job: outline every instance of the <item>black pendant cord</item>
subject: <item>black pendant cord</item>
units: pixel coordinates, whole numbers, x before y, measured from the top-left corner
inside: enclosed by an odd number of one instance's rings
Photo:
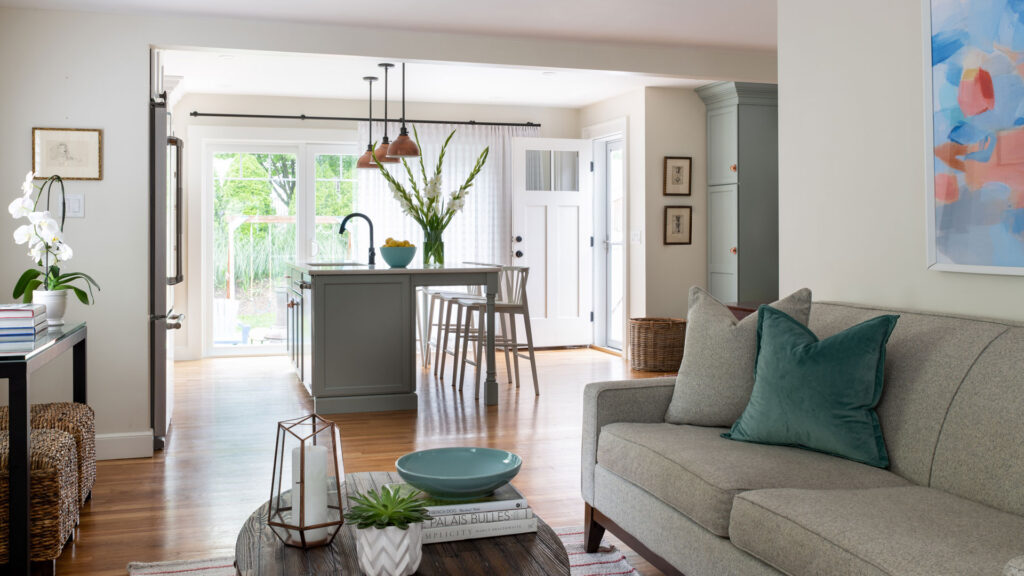
[[[368,145],[368,150],[373,150],[372,127],[373,120],[372,107],[372,88],[373,82],[377,79],[374,77],[366,77],[363,79],[369,82],[369,105],[368,134],[369,138]]]
[[[405,75],[405,71],[406,63],[402,61],[402,112],[401,129],[400,134],[407,135],[407,131],[405,122],[406,120],[405,93],[405,84],[406,80]]]
[[[393,65],[389,64],[379,64],[384,70],[385,96],[384,103],[384,135],[382,139],[382,144],[388,144],[389,140],[387,134],[388,112],[388,76],[389,68]]]
[[[249,118],[254,119],[270,119],[293,120],[362,122],[368,119],[364,117],[313,116],[304,114],[296,115],[254,114],[222,113],[210,113],[194,111],[188,114],[193,117]],[[496,122],[478,121],[430,120],[408,119],[407,123],[420,124],[438,124],[515,127],[541,127],[541,123],[525,122],[518,123],[512,122]],[[386,122],[399,123],[404,120],[391,119]]]

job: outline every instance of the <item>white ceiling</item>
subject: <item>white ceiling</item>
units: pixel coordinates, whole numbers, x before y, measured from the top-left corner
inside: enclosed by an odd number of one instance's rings
[[[173,13],[372,26],[416,30],[618,41],[678,45],[701,45],[772,49],[776,47],[776,0],[388,0],[384,2],[328,0],[303,0],[296,2],[277,0],[61,0],[0,0],[0,5],[50,9],[155,13]]]
[[[381,81],[374,84],[374,99],[383,99],[383,70],[378,67],[379,59],[349,56],[237,51],[168,50],[163,53],[164,75],[183,77],[182,90],[189,93],[266,95],[363,100],[367,99],[367,84],[361,79],[365,76],[377,76]],[[407,64],[407,101],[419,102],[463,103],[568,107],[581,107],[645,86],[695,87],[707,82],[679,78],[601,71],[550,69],[451,63],[412,62]],[[401,79],[400,65],[389,73],[389,96],[393,103],[400,97]]]

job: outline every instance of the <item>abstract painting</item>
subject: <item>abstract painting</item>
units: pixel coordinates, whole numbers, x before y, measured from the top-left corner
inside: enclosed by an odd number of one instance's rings
[[[928,166],[929,265],[932,269],[999,274],[1024,274],[1024,0],[925,0],[926,54],[930,67],[927,107],[930,112]]]

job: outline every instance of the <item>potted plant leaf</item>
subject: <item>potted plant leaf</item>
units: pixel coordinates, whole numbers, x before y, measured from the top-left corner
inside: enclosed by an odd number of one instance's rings
[[[429,518],[419,491],[407,492],[392,486],[385,486],[378,490],[371,490],[351,497],[352,505],[344,519],[349,523],[354,524],[359,566],[367,576],[408,576],[417,570],[422,557],[422,523]]]
[[[94,301],[93,288],[99,290],[98,284],[88,275],[82,272],[62,272],[60,264],[72,258],[72,248],[65,242],[63,233],[66,203],[63,182],[60,176],[51,176],[40,186],[34,185],[35,175],[30,171],[24,180],[20,196],[10,203],[8,210],[15,219],[26,218],[29,222],[16,228],[13,235],[17,245],[28,245],[30,257],[36,267],[27,269],[19,278],[13,290],[13,298],[23,298],[26,303],[32,302],[45,304],[47,320],[50,326],[62,325],[68,291],[72,291],[83,304],[90,304]],[[60,223],[50,214],[50,194],[54,184],[59,186],[61,207]],[[46,198],[46,210],[41,210],[44,190]]]

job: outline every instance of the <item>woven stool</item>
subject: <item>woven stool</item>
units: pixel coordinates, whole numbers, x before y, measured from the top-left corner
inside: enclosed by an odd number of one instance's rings
[[[30,537],[31,541],[30,558],[34,561],[44,561],[56,559],[71,536],[79,517],[77,452],[74,438],[69,433],[55,430],[33,430],[30,435],[31,449]],[[9,559],[10,536],[9,499],[9,433],[3,430],[0,434],[0,563],[7,563]]]
[[[75,440],[79,465],[78,478],[79,486],[78,495],[80,504],[84,504],[90,495],[96,478],[95,437],[95,415],[93,409],[87,405],[73,402],[58,402],[54,403],[32,404],[30,410],[30,426],[33,430],[42,429],[60,430],[71,434]],[[9,430],[8,406],[0,407],[0,430]]]

